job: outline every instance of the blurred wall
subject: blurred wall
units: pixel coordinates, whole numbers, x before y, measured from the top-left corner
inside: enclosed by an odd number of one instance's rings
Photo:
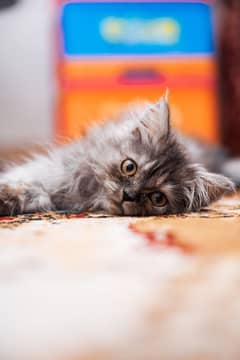
[[[53,69],[53,49],[52,45],[53,39],[53,29],[52,22],[53,16],[52,1],[48,0],[20,0],[18,4],[12,7],[0,11],[0,146],[13,144],[17,146],[24,142],[41,141],[47,141],[51,139],[54,92]]]

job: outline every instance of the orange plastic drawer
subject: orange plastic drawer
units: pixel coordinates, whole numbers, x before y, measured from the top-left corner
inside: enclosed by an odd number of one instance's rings
[[[59,69],[59,96],[57,126],[57,132],[65,137],[77,137],[85,133],[88,127],[97,122],[112,116],[129,102],[141,99],[155,101],[162,95],[166,88],[170,89],[170,98],[173,124],[181,130],[213,142],[218,140],[215,79],[216,67],[212,16],[213,10],[211,1],[189,0],[170,1],[165,0],[147,1],[108,1],[60,0],[59,11],[60,19],[58,71]]]
[[[112,117],[117,113],[128,103],[132,101],[146,100],[153,101],[158,100],[165,90],[165,84],[160,86],[159,84],[153,85],[140,84],[138,85],[124,85],[113,88],[105,87],[87,88],[79,90],[65,90],[60,94],[59,117],[57,123],[57,131],[60,136],[74,138],[84,134],[89,127],[96,123]],[[218,142],[219,132],[218,132],[216,99],[214,89],[214,84],[204,84],[196,86],[183,85],[172,87],[170,91],[171,116],[173,125],[178,129],[186,133],[206,140],[210,142]]]
[[[59,63],[59,73],[60,83],[62,88],[81,89],[85,87],[108,86],[120,86],[125,84],[132,85],[139,83],[153,84],[158,83],[172,87],[192,84],[197,85],[210,80],[211,81],[215,77],[216,67],[215,60],[209,57],[188,58],[184,57],[172,58],[147,58],[135,58],[113,59],[98,60],[94,59],[82,60],[70,60]]]

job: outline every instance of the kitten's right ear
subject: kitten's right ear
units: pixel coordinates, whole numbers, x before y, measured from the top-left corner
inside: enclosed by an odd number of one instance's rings
[[[207,206],[211,203],[217,200],[222,196],[226,194],[230,194],[235,191],[235,187],[231,180],[226,177],[222,175],[209,172],[205,169],[197,165],[193,165],[193,169],[195,170],[195,178],[185,189],[187,195],[188,201],[188,209],[194,211],[198,210],[202,207]]]
[[[169,92],[167,88],[165,95],[156,103],[151,105],[147,108],[145,113],[142,119],[141,120],[141,124],[149,131],[151,135],[155,135],[158,134],[162,137],[166,137],[169,135],[170,131],[170,124],[169,117],[170,113],[169,109],[168,100]]]

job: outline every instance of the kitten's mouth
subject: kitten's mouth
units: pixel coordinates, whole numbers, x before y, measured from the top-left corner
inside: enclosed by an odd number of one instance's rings
[[[140,204],[140,195],[138,194],[133,194],[136,196],[131,195],[125,191],[123,191],[121,196],[119,192],[115,194],[115,199],[112,199],[112,201],[109,209],[108,210],[112,215],[121,216],[143,216],[143,208]]]
[[[140,193],[131,193],[124,190],[123,192],[122,199],[121,203],[122,215],[127,216],[137,216],[141,215],[141,210],[139,206],[141,195]]]
[[[143,216],[143,209],[139,207],[136,203],[137,202],[123,202],[121,208],[122,206],[123,215],[126,216]]]

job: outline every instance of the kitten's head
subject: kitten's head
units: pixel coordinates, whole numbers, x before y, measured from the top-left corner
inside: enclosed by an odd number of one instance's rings
[[[101,190],[96,197],[93,204],[93,210],[103,211],[118,215],[152,215],[180,213],[198,210],[202,207],[217,199],[223,194],[233,191],[234,187],[230,180],[220,175],[214,174],[191,162],[184,148],[178,141],[176,136],[171,128],[169,120],[169,108],[166,94],[158,103],[145,105],[144,109],[135,109],[126,113],[121,121],[109,124],[92,132],[89,137],[91,148],[90,155],[96,176],[101,184]]]

